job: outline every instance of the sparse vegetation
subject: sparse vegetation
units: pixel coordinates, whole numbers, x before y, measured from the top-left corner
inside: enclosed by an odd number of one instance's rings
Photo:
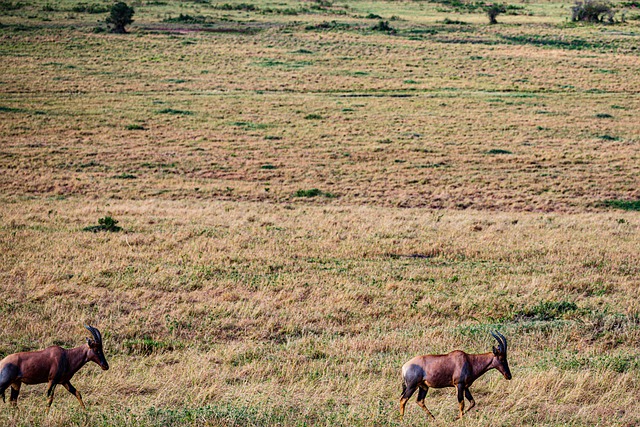
[[[70,10],[80,2],[110,7],[115,3],[98,0],[21,1],[22,8],[2,12],[0,31],[3,70],[0,82],[0,355],[55,345],[80,346],[83,321],[101,327],[111,368],[105,374],[90,366],[73,379],[86,394],[87,413],[81,411],[74,397],[60,388],[49,416],[42,409],[45,386],[23,390],[19,411],[0,405],[0,424],[10,426],[305,426],[394,427],[430,424],[413,400],[402,424],[398,418],[400,365],[416,354],[487,350],[493,343],[488,331],[499,330],[509,339],[513,380],[507,383],[492,371],[475,383],[478,405],[459,426],[633,426],[640,418],[639,316],[640,214],[638,203],[638,20],[613,28],[570,21],[567,4],[532,1],[498,16],[501,25],[487,26],[483,3],[401,2],[252,2],[253,10],[232,2],[228,10],[215,7],[225,1],[136,1],[134,34],[125,38],[91,31],[107,17]],[[428,406],[441,426],[455,423],[451,390],[429,390]],[[381,19],[396,28],[396,36],[370,29]],[[98,220],[109,215],[123,230],[109,233]]]

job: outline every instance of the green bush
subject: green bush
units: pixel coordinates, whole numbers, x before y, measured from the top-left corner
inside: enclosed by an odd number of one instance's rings
[[[116,232],[121,231],[121,227],[117,226],[118,221],[109,216],[98,219],[98,225],[90,226],[84,228],[83,231],[98,232],[102,231],[111,232]]]
[[[601,23],[605,22],[614,23],[614,17],[615,11],[611,3],[607,0],[587,0],[583,1],[576,1],[575,5],[572,8],[572,22],[580,21],[596,23]]]
[[[296,197],[303,197],[310,198],[319,196],[323,196],[329,198],[333,198],[336,196],[331,193],[327,192],[324,192],[316,188],[312,188],[314,189],[304,190],[299,190],[293,195]]]
[[[392,27],[390,26],[388,21],[384,21],[380,20],[377,24],[372,27],[373,32],[374,31],[378,31],[385,32],[392,34],[396,33],[396,30]]]
[[[119,34],[126,34],[126,26],[134,22],[132,18],[135,13],[133,7],[129,7],[126,3],[122,2],[118,2],[112,6],[110,12],[110,16],[106,20],[107,24],[113,25],[111,32]]]
[[[176,23],[199,24],[203,24],[207,23],[207,18],[203,16],[193,16],[186,14],[179,13],[181,14],[177,17],[173,18],[174,17],[165,18],[162,22]]]

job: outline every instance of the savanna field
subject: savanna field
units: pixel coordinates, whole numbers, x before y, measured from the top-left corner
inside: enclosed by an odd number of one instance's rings
[[[571,2],[515,1],[490,25],[481,5],[454,1],[134,1],[135,16],[128,34],[111,34],[104,22],[113,1],[0,0],[0,356],[58,345],[67,348],[83,345],[88,323],[102,330],[108,372],[90,362],[72,378],[82,395],[87,411],[62,386],[57,388],[51,412],[46,416],[46,384],[22,386],[17,409],[0,402],[1,426],[640,426],[640,125],[640,11],[636,2],[617,2],[616,25],[571,23]],[[401,422],[398,409],[402,364],[417,354],[491,351],[493,329],[508,337],[511,382],[492,369],[470,388],[478,405],[459,422],[455,388],[430,389],[425,402],[437,421],[430,421],[413,397]],[[111,220],[117,221],[118,231],[101,230]]]

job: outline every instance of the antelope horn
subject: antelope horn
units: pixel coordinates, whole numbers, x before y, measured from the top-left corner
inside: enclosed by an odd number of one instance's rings
[[[99,330],[89,325],[85,325],[85,327],[92,335],[94,339],[95,342],[99,344],[102,344],[102,339],[101,334]]]
[[[507,351],[507,341],[506,337],[503,336],[500,332],[496,331],[497,333],[501,338],[503,342],[505,354]]]
[[[506,353],[507,349],[507,345],[506,338],[501,334],[497,331],[492,331],[491,334],[498,342],[499,344],[499,350],[505,353]]]

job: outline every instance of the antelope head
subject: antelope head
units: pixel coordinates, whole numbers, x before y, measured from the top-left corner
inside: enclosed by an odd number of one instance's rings
[[[89,351],[88,358],[92,361],[99,365],[103,370],[108,370],[109,368],[108,362],[107,362],[103,352],[102,337],[100,332],[98,329],[88,325],[85,325],[85,328],[93,335],[93,339],[87,337],[87,343],[89,347]]]
[[[504,379],[510,380],[512,377],[508,364],[507,357],[507,341],[505,337],[497,331],[495,332],[491,332],[491,334],[498,342],[498,347],[493,346],[493,351],[496,369],[506,378]]]

